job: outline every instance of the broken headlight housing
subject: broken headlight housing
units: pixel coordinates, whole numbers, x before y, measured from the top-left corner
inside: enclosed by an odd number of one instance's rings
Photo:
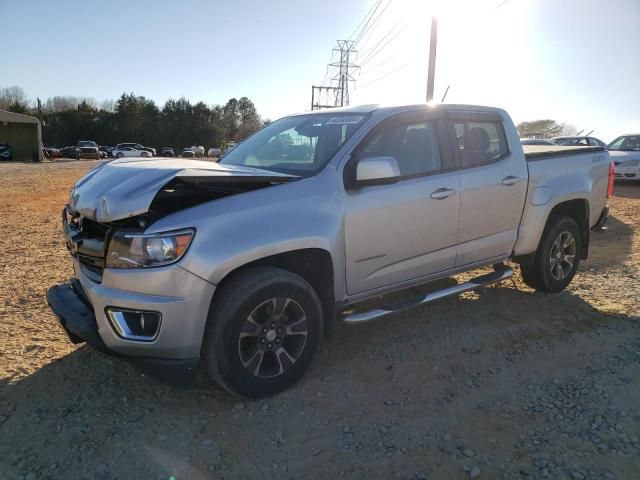
[[[168,265],[177,262],[186,252],[195,234],[194,228],[171,232],[150,234],[143,234],[127,232],[116,232],[112,237],[109,244],[105,266],[107,268],[144,268]]]

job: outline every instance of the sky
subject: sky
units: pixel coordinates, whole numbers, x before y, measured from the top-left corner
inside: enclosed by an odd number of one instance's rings
[[[318,1],[280,0],[172,0],[56,0],[0,0],[3,31],[0,46],[0,87],[20,85],[32,100],[58,95],[91,96],[99,102],[130,92],[154,99],[160,106],[169,98],[187,97],[194,102],[202,100],[209,104],[222,104],[232,97],[248,96],[264,118],[276,119],[289,113],[310,110],[311,85],[329,84],[332,73],[326,74],[337,39],[358,39],[354,63],[362,65],[354,74],[355,81],[350,87],[351,104],[379,103],[388,104],[425,102],[430,21],[437,14],[438,28],[435,98],[440,101],[448,85],[446,102],[497,106],[506,109],[516,122],[547,118],[570,124],[608,142],[624,132],[640,131],[640,0],[383,0],[365,35],[358,35],[369,12],[378,0],[328,0]]]

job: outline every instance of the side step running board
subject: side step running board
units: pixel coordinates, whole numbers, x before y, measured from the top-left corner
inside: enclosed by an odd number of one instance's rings
[[[356,323],[376,319],[411,308],[418,305],[424,304],[449,296],[472,290],[508,279],[513,276],[513,269],[503,264],[496,264],[494,267],[494,272],[474,278],[464,283],[432,292],[411,301],[392,306],[386,306],[366,311],[348,314],[343,317],[343,321],[351,323]]]

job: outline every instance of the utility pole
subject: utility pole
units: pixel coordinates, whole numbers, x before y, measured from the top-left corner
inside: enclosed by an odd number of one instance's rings
[[[355,81],[352,75],[354,70],[360,67],[351,62],[353,55],[357,53],[355,49],[355,41],[349,40],[337,40],[338,45],[333,50],[333,55],[337,61],[331,63],[327,66],[337,68],[337,72],[335,76],[331,78],[331,85],[312,86],[311,110],[315,110],[327,108],[332,108],[344,106],[348,106],[350,102],[349,91],[349,83]],[[333,94],[333,100],[329,100],[330,94]]]
[[[38,117],[40,121],[41,125],[43,120],[42,115],[42,108],[41,101],[38,97],[37,100],[37,105]]]
[[[433,16],[431,22],[429,57],[428,72],[426,101],[430,103],[433,99],[434,90],[435,70],[436,60],[437,38],[437,20],[436,16]]]
[[[336,108],[335,99],[338,94],[338,87],[330,86],[312,86],[312,91],[311,110],[317,110],[331,108]],[[331,101],[329,99],[330,94],[333,94]]]
[[[338,46],[333,49],[334,54],[338,54],[339,58],[339,62],[330,63],[328,67],[338,67],[338,73],[331,79],[337,82],[338,86],[336,91],[335,106],[349,106],[349,82],[355,81],[350,72],[360,67],[351,63],[351,54],[358,51],[354,49],[355,45],[355,41],[349,40],[337,40]]]

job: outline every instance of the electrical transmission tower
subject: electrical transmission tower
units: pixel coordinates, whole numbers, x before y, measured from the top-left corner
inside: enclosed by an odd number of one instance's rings
[[[311,109],[314,110],[325,108],[331,108],[345,106],[349,106],[349,83],[355,81],[352,73],[360,67],[352,62],[358,51],[354,49],[356,41],[346,40],[337,40],[338,46],[332,50],[334,57],[337,61],[329,64],[327,68],[332,68],[337,69],[336,74],[331,78],[332,86],[312,86],[312,98]],[[333,94],[333,102],[328,98],[330,94]],[[323,101],[323,92],[324,96],[325,101]]]

